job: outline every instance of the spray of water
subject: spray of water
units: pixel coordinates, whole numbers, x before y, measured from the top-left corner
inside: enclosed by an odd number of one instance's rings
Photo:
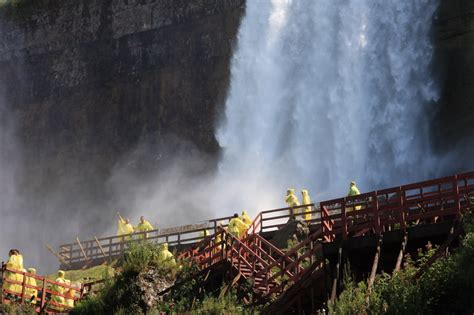
[[[438,91],[431,77],[430,68],[433,50],[430,39],[431,21],[438,4],[438,0],[397,0],[377,1],[274,0],[270,1],[248,1],[246,15],[242,23],[238,39],[238,49],[233,58],[231,84],[224,117],[216,135],[223,149],[223,157],[220,166],[220,177],[235,178],[246,183],[249,189],[272,197],[263,204],[281,204],[286,187],[308,188],[321,199],[345,195],[350,180],[356,180],[363,191],[425,178],[432,175],[433,163],[429,147],[427,108],[438,98]],[[237,195],[232,199],[243,206],[249,202],[248,198]]]
[[[0,197],[1,231],[0,249],[2,253],[15,246],[22,249],[29,264],[47,266],[49,271],[56,266],[52,256],[45,252],[42,241],[55,245],[79,237],[104,236],[115,233],[115,211],[123,209],[135,221],[142,214],[161,227],[189,223],[220,215],[230,215],[243,209],[254,215],[259,210],[282,206],[286,187],[309,188],[316,200],[343,195],[350,180],[357,180],[361,189],[365,190],[428,177],[431,169],[427,127],[426,109],[438,96],[429,71],[432,52],[430,37],[431,19],[438,0],[360,0],[356,1],[336,0],[249,0],[239,33],[238,48],[233,58],[231,85],[224,115],[216,132],[223,151],[217,177],[210,173],[195,177],[196,169],[205,169],[209,159],[186,144],[182,152],[174,153],[172,163],[156,178],[144,180],[119,167],[108,181],[111,202],[96,206],[83,200],[82,194],[70,194],[64,189],[52,193],[42,205],[34,201],[25,204],[25,196],[15,190],[20,152],[15,146],[14,128],[5,124],[9,119],[0,119]],[[30,230],[33,223],[35,233],[16,233]],[[74,195],[73,206],[64,207]],[[176,140],[170,139],[172,146],[177,147]]]

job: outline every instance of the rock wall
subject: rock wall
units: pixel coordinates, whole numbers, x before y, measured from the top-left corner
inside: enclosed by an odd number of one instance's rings
[[[65,178],[75,178],[73,186],[84,179],[83,184],[89,186],[107,176],[115,164],[138,148],[146,147],[135,161],[145,170],[159,166],[161,160],[171,159],[180,146],[175,143],[184,143],[184,151],[192,147],[216,157],[218,146],[213,129],[218,108],[223,104],[229,79],[229,63],[243,10],[245,0],[22,0],[17,7],[0,8],[0,93],[10,110],[9,119],[16,122],[17,136],[26,168],[22,187],[30,186],[29,190],[39,190],[44,194],[63,186]]]
[[[443,0],[435,18],[436,58],[434,65],[435,70],[439,75],[441,91],[441,98],[436,107],[436,114],[432,125],[433,143],[438,153],[445,155],[451,152],[448,159],[452,171],[472,170],[474,163],[472,157],[474,153],[474,2],[470,0]]]
[[[16,0],[17,6],[0,6],[0,149],[0,239],[0,252],[4,253],[14,246],[27,252],[29,265],[56,267],[56,259],[44,249],[43,242],[55,246],[71,240],[75,234],[83,239],[112,233],[115,228],[114,212],[120,210],[125,215],[144,209],[130,209],[134,197],[117,192],[117,188],[132,191],[157,169],[164,169],[178,155],[205,155],[206,161],[192,165],[192,171],[201,172],[214,168],[219,149],[214,133],[215,118],[225,99],[229,78],[229,65],[241,18],[245,9],[245,0]],[[189,207],[180,207],[191,212],[185,221],[205,217]],[[117,176],[117,169],[125,169],[133,175],[135,181]],[[132,216],[133,224],[138,219]]]

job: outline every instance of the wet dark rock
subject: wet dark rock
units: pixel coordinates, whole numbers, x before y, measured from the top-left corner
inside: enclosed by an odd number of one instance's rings
[[[155,307],[162,299],[159,293],[170,287],[174,285],[174,279],[171,277],[163,277],[162,271],[161,271],[153,267],[149,267],[143,271],[137,276],[136,281],[137,286],[140,290],[142,302],[146,307],[149,310]]]
[[[307,223],[302,220],[297,219],[295,220],[291,220],[282,228],[275,234],[271,241],[276,247],[281,248],[287,248],[289,239],[290,241],[298,243],[304,240],[310,233],[309,227]]]

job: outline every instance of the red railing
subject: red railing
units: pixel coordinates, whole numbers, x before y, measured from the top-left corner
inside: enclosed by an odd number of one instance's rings
[[[405,230],[411,225],[423,223],[427,224],[445,220],[457,220],[471,204],[468,199],[474,194],[474,171],[453,176],[370,192],[354,196],[324,201],[319,204],[302,205],[294,208],[279,208],[260,212],[242,238],[238,239],[226,232],[224,228],[218,226],[221,220],[229,221],[230,217],[210,220],[214,234],[204,238],[196,236],[186,240],[186,243],[194,241],[190,249],[181,254],[179,258],[190,258],[196,261],[202,270],[224,260],[230,261],[234,267],[245,276],[254,279],[254,287],[265,294],[280,293],[287,289],[289,284],[297,282],[309,270],[321,262],[321,241],[330,242],[339,237],[345,240],[351,237],[372,233],[378,234],[395,229]],[[317,231],[305,240],[284,253],[258,234],[279,229],[291,219],[304,217],[303,209],[310,207],[311,219],[307,221],[317,227]],[[116,245],[123,246],[123,240]],[[153,237],[148,240],[160,241]],[[177,236],[177,242],[183,239]],[[171,243],[169,234],[167,240]],[[189,232],[195,233],[201,230]]]
[[[2,264],[1,271],[2,276],[1,299],[1,304],[18,303],[22,304],[27,303],[31,304],[35,309],[37,313],[43,312],[52,313],[64,313],[71,309],[77,301],[81,299],[84,293],[84,285],[82,284],[78,287],[64,283],[57,282],[35,274],[7,268],[5,264]],[[60,293],[53,287],[59,287],[64,293]],[[36,290],[36,296],[32,295],[32,290]]]
[[[312,218],[311,223],[320,223],[320,228],[304,240],[284,253],[258,234],[266,228],[270,230],[284,225],[287,219],[302,215],[290,207],[264,211],[260,212],[243,238],[239,239],[227,233],[222,229],[219,233],[222,242],[216,244],[212,235],[200,243],[201,250],[188,251],[188,257],[198,259],[200,268],[209,268],[216,262],[226,259],[231,262],[233,267],[246,277],[254,279],[254,288],[265,295],[282,293],[292,285],[302,279],[308,271],[321,267],[323,263],[322,242],[332,242],[338,237],[345,238],[371,233],[379,234],[394,229],[406,230],[408,226],[422,223],[427,224],[445,220],[458,220],[463,212],[470,209],[474,195],[474,172],[454,176],[371,192],[358,195],[321,202],[318,211],[319,215]],[[272,224],[263,224],[272,220]],[[296,208],[305,208],[305,205]],[[314,205],[311,205],[314,213]]]
[[[351,236],[356,236],[367,233],[379,234],[385,231],[396,229],[406,230],[409,225],[424,223],[433,223],[444,220],[458,219],[470,205],[468,198],[474,193],[474,172],[463,174],[377,191],[349,197],[342,198],[321,202],[320,207],[324,240],[328,242],[333,241],[337,236],[341,236],[344,240]]]

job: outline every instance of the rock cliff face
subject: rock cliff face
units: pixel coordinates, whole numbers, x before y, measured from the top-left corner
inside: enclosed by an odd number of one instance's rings
[[[466,170],[474,166],[472,157],[474,153],[474,2],[470,0],[442,0],[435,22],[436,49],[437,57],[434,66],[440,75],[441,96],[434,121],[432,127],[435,147],[439,153],[444,154],[450,151],[454,152],[451,157],[452,171]]]
[[[135,176],[144,177],[155,169],[163,168],[179,154],[203,153],[212,158],[198,166],[201,172],[214,166],[219,148],[213,132],[216,116],[224,102],[229,79],[229,65],[240,21],[245,9],[245,0],[19,0],[16,7],[5,6],[0,8],[0,147],[0,199],[4,207],[0,208],[3,243],[0,247],[2,252],[15,245],[28,251],[35,263],[48,261],[38,240],[56,245],[76,235],[83,237],[113,229],[113,216],[116,210],[133,211],[123,204],[109,203],[114,199],[108,182],[117,169],[130,168]],[[30,229],[29,235],[13,236],[14,229]],[[15,199],[7,207],[5,199]],[[32,222],[36,222],[36,229],[31,229]],[[16,192],[17,199],[10,197]]]
[[[75,178],[73,187],[84,178],[83,184],[89,186],[107,176],[113,166],[132,151],[145,147],[144,153],[135,159],[145,169],[156,167],[179,150],[177,143],[184,143],[184,150],[194,147],[213,156],[219,151],[213,130],[216,113],[224,101],[229,78],[229,63],[240,20],[244,10],[244,0],[36,0],[32,1],[22,0],[18,7],[0,9],[0,94],[9,108],[9,119],[16,122],[17,139],[23,152],[26,174],[22,186],[46,194],[64,185],[65,178]]]

